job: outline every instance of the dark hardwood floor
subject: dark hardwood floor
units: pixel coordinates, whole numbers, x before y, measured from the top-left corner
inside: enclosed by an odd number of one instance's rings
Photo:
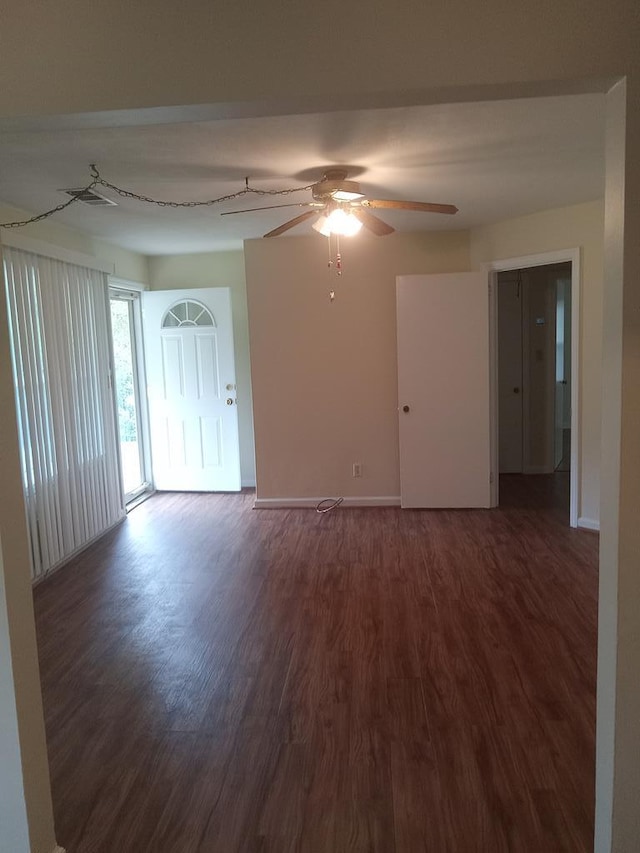
[[[591,851],[593,822],[597,563],[597,536],[567,527],[567,476],[503,478],[499,511],[420,511],[340,508],[323,516],[309,510],[252,511],[253,496],[159,494],[134,510],[125,523],[34,590],[58,842],[70,853],[231,853],[238,851],[374,851],[382,853],[545,853]]]

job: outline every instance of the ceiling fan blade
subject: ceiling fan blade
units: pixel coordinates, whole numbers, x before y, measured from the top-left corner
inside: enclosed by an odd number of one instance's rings
[[[316,215],[318,211],[313,210],[311,211],[307,211],[303,213],[264,235],[264,237],[274,237],[278,236],[299,224]]]
[[[273,205],[254,208],[222,212],[220,215],[224,216],[250,212],[295,206],[296,207],[311,207],[320,208],[324,206],[324,203],[314,202],[307,202],[305,203],[292,203]]]
[[[393,233],[395,229],[373,214],[361,208],[355,207],[350,211],[362,224],[366,228],[377,236],[384,236]]]
[[[448,214],[454,214],[458,212],[458,208],[453,205],[412,201],[368,199],[361,202],[361,206],[377,209],[390,209],[407,210]]]

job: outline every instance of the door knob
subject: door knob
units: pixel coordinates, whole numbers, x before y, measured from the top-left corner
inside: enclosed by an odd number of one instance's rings
[[[411,410],[410,409],[409,405],[404,405],[403,408],[403,412],[407,413]]]

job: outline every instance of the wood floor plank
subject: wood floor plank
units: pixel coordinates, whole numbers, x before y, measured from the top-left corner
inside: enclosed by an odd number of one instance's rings
[[[137,508],[122,524],[35,588],[34,597],[57,836],[72,853],[339,853],[589,853],[593,830],[597,584],[597,535],[568,528],[568,476],[501,478],[501,507],[492,511],[403,511],[396,508],[338,509],[322,517],[311,510],[253,511],[253,495],[159,494]]]

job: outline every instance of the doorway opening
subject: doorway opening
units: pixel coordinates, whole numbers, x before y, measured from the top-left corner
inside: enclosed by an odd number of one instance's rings
[[[146,401],[141,389],[141,379],[143,372],[141,361],[142,355],[140,336],[141,310],[139,292],[112,287],[109,293],[112,345],[113,349],[113,384],[117,416],[122,482],[125,504],[128,508],[150,490],[151,482],[146,433]]]
[[[520,495],[545,493],[554,500],[565,515],[568,510],[570,526],[578,524],[578,439],[579,251],[570,251],[500,262],[493,266],[493,431],[492,466],[494,485],[493,505],[499,505],[499,484]]]

